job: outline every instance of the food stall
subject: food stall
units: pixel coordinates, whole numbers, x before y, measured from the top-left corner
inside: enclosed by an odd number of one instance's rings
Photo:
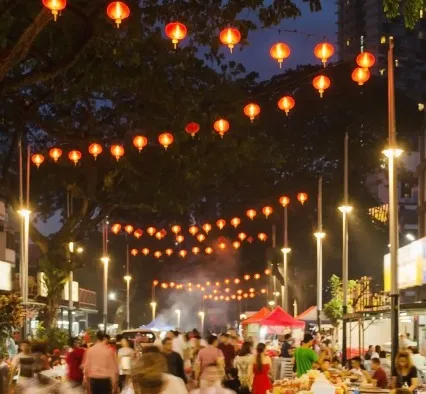
[[[269,315],[271,311],[268,308],[264,307],[246,319],[241,322],[242,329],[244,338],[248,338],[252,337],[255,343],[259,342],[260,334],[260,322]]]

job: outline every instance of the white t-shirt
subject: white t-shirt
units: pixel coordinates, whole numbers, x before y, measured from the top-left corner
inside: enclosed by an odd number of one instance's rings
[[[163,378],[164,384],[163,391],[162,389],[161,394],[188,394],[185,384],[181,378],[168,374],[163,374]],[[130,386],[124,390],[122,394],[134,394],[134,389]]]
[[[130,375],[132,360],[134,356],[135,352],[132,348],[128,347],[123,347],[118,350],[117,354],[119,363],[119,374],[122,375]]]
[[[423,355],[419,354],[412,354],[412,360],[416,368],[421,370],[425,369],[426,365],[426,359]]]
[[[371,359],[375,358],[379,358],[380,360],[380,357],[378,353],[377,352],[373,352],[371,355]]]

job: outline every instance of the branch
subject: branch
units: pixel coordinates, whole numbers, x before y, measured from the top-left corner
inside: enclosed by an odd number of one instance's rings
[[[37,16],[32,23],[22,34],[16,43],[7,54],[4,58],[0,58],[0,80],[1,82],[15,65],[26,57],[30,48],[34,41],[52,18],[51,14],[44,8]]]

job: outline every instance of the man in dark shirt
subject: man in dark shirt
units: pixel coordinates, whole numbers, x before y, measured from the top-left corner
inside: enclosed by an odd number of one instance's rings
[[[179,353],[172,351],[172,340],[166,337],[162,342],[163,346],[163,353],[167,361],[168,369],[168,373],[172,375],[176,376],[182,379],[187,384],[187,378],[184,369],[184,363],[182,358]]]
[[[379,358],[373,358],[371,361],[371,368],[374,372],[372,378],[372,380],[376,382],[377,387],[380,388],[384,389],[388,388],[388,381],[387,376],[385,370],[381,367],[381,363]]]
[[[218,345],[218,349],[221,350],[224,356],[225,366],[225,371],[228,373],[233,366],[233,362],[235,357],[235,347],[229,342],[230,338],[229,334],[223,333],[225,334],[221,334],[220,339],[220,344]]]
[[[292,356],[290,353],[291,345],[290,340],[291,342],[291,334],[286,334],[284,338],[284,341],[281,348],[281,352],[280,357],[285,358],[291,358]]]

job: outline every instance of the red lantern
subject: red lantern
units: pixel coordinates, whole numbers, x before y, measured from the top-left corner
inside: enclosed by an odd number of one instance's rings
[[[263,242],[265,242],[267,239],[267,235],[264,233],[259,233],[258,235],[258,239]]]
[[[237,284],[241,283],[240,282],[240,279],[236,278],[235,280],[234,278],[234,283]]]
[[[246,233],[242,233],[244,232],[238,234],[238,238],[242,241],[244,241],[247,237]]]
[[[283,96],[278,102],[278,106],[281,110],[285,111],[286,115],[288,115],[289,111],[295,107],[295,101],[292,97],[288,96]]]
[[[225,227],[226,223],[226,221],[222,219],[219,219],[216,223],[217,227],[221,230]]]
[[[232,244],[235,249],[238,249],[241,245],[241,243],[237,241],[234,241]]]
[[[179,22],[173,22],[166,25],[165,30],[166,35],[171,39],[175,49],[176,49],[178,42],[186,37],[187,33],[187,29],[185,25]]]
[[[319,44],[315,46],[314,52],[315,56],[320,59],[323,63],[325,68],[325,65],[327,61],[334,53],[334,46],[326,42],[324,42]]]
[[[358,83],[359,86],[361,86],[370,79],[370,73],[368,69],[369,68],[361,68],[359,67],[354,70],[352,74],[352,79],[353,81]]]
[[[54,16],[54,20],[55,22],[60,11],[62,11],[66,6],[66,0],[43,0],[43,5],[50,10],[51,10],[52,14]]]
[[[51,148],[49,151],[49,155],[56,163],[62,155],[62,150],[58,148]]]
[[[261,276],[260,275],[260,274],[256,273],[254,276],[254,279],[258,280],[258,278],[259,280]]]
[[[226,247],[226,243],[224,242],[220,242],[219,245],[218,245],[221,250],[224,250]]]
[[[69,152],[68,157],[76,166],[78,162],[81,159],[82,155],[80,151],[76,150],[73,150]]]
[[[158,260],[162,255],[163,254],[159,251],[156,251],[155,253],[154,251],[154,255]],[[168,288],[167,287],[167,284],[166,287],[163,288]],[[161,286],[163,287],[163,285]]]
[[[169,248],[165,250],[165,253],[169,256],[171,256],[173,254],[173,250]]]
[[[111,231],[115,234],[117,235],[121,230],[122,227],[121,224],[116,223],[111,226]]]
[[[179,253],[180,257],[185,258],[187,254],[187,251],[185,250],[180,250]]]
[[[233,217],[235,218],[231,219],[231,225],[235,228],[237,228],[241,221],[238,217]]]
[[[38,154],[33,154],[31,157],[31,161],[39,168],[40,166],[44,161],[45,160],[43,155],[36,153]]]
[[[192,250],[193,254],[198,255],[200,251],[200,248],[198,247],[193,247]]]
[[[179,235],[176,237],[176,241],[179,243],[182,243],[184,241],[184,237],[183,235]]]
[[[162,233],[159,231],[157,233],[156,231],[155,237],[159,240],[161,240],[163,237]]]
[[[148,248],[144,248],[143,247],[142,252],[145,256],[149,254],[149,252],[150,252]],[[158,281],[155,281],[153,283],[155,287],[158,283]],[[154,283],[157,282],[156,284]]]
[[[148,229],[146,230],[149,235],[152,236],[155,234],[156,230],[154,227],[148,227],[150,228],[146,228]]]
[[[284,207],[288,206],[290,202],[290,198],[286,196],[282,196],[279,200],[280,204]]]
[[[130,16],[130,10],[128,6],[123,2],[119,1],[115,1],[110,3],[107,8],[107,13],[108,17],[114,20],[117,26],[117,28],[119,28],[122,21]]]
[[[252,221],[256,215],[257,214],[255,210],[251,209],[249,209],[246,213],[247,217],[248,216]]]
[[[209,255],[213,253],[213,249],[211,247],[207,247],[205,250],[205,252],[208,256]]]
[[[89,149],[88,150],[91,155],[93,155],[95,160],[96,160],[97,156],[102,153],[103,149],[101,145],[96,143],[92,143],[89,147]]]
[[[273,210],[270,206],[267,206],[262,209],[262,212],[265,216],[267,218],[272,214]]]
[[[111,153],[116,159],[118,161],[124,154],[124,150],[123,146],[119,145],[112,145],[110,149]]]
[[[178,234],[181,230],[181,227],[178,225],[173,225],[171,229],[174,234]]]
[[[280,69],[282,66],[283,60],[289,57],[291,52],[289,46],[283,43],[280,42],[275,44],[271,47],[270,52],[271,57],[278,61]]]
[[[357,62],[358,66],[365,69],[370,68],[375,64],[375,59],[374,55],[368,52],[364,52],[360,54],[359,54],[356,59],[356,64]]]
[[[148,141],[146,137],[138,135],[133,138],[133,145],[137,148],[139,152],[141,152],[143,148],[147,145]]]
[[[250,244],[254,241],[253,236],[252,238],[251,236],[247,238],[247,242],[251,243]]]
[[[230,126],[229,122],[223,119],[218,119],[214,124],[214,128],[217,133],[223,138],[223,135],[229,130]]]
[[[159,136],[158,140],[161,145],[167,150],[168,147],[173,143],[174,139],[173,135],[169,133],[163,133]]]
[[[220,32],[220,41],[225,45],[227,45],[230,50],[231,54],[235,45],[239,43],[241,39],[241,35],[238,29],[234,28],[226,28]]]
[[[298,193],[297,198],[299,202],[303,205],[307,200],[308,198],[307,194],[302,192],[303,193]]]
[[[270,275],[271,274],[271,270],[269,269],[265,269],[264,273],[266,274],[264,275]]]
[[[258,116],[260,112],[260,106],[254,103],[249,103],[251,104],[247,104],[244,108],[244,114],[249,117],[252,123],[256,116]]]
[[[132,256],[136,256],[138,254],[138,250],[136,249],[131,249],[130,254],[131,252]]]
[[[136,237],[134,238],[140,239],[138,238],[142,237],[143,233],[143,230],[139,228],[135,230],[133,234]]]
[[[192,122],[190,123],[188,123],[185,128],[185,131],[189,134],[194,138],[195,134],[199,132],[200,128],[200,126],[198,123]]]
[[[204,234],[201,233],[197,235],[197,239],[199,242],[203,242],[205,239],[206,238]]]
[[[323,94],[326,89],[330,87],[331,83],[330,79],[327,77],[323,75],[318,75],[320,76],[315,77],[313,81],[313,86],[319,91],[321,99],[323,96]]]
[[[211,230],[212,226],[208,223],[205,223],[202,227],[203,229],[206,233],[207,235]]]
[[[131,225],[126,225],[124,228],[124,229],[129,235],[133,233],[134,229],[135,228]]]
[[[194,236],[195,236],[195,234],[199,231],[198,228],[199,227],[194,226],[190,226],[189,231],[190,234]]]

